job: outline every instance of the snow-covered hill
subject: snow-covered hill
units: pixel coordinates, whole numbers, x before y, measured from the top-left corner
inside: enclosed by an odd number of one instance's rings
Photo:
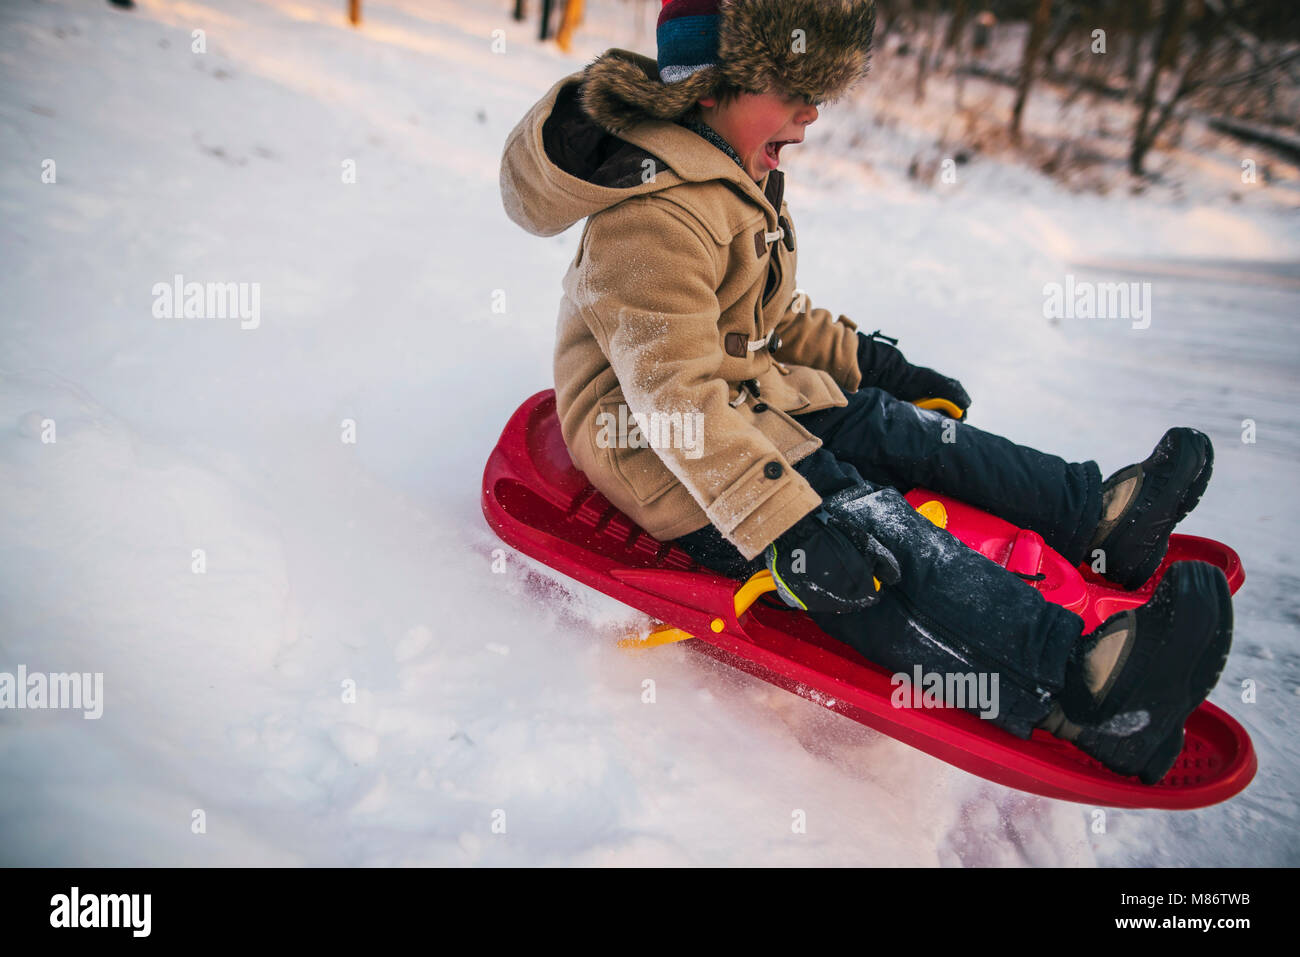
[[[540,45],[497,4],[452,0],[367,0],[362,30],[345,26],[342,0],[138,0],[134,12],[77,0],[6,0],[0,21],[0,671],[103,672],[103,714],[0,709],[0,864],[1298,864],[1300,759],[1290,721],[1300,689],[1300,578],[1293,572],[1300,353],[1296,272],[1261,272],[1251,261],[1300,259],[1300,226],[1265,203],[1079,198],[1013,166],[975,162],[945,189],[914,187],[901,167],[865,165],[850,144],[857,107],[830,107],[787,161],[788,197],[801,234],[801,284],[819,302],[901,338],[908,355],[960,377],[975,398],[975,424],[1111,470],[1144,456],[1169,424],[1205,429],[1218,446],[1215,482],[1184,530],[1230,540],[1247,563],[1233,655],[1214,699],[1246,725],[1260,752],[1258,780],[1229,804],[1188,814],[1109,811],[1101,834],[1088,808],[1002,789],[677,647],[633,659],[613,646],[636,614],[513,555],[498,574],[477,498],[482,464],[511,410],[548,382],[555,303],[578,230],[545,240],[523,235],[502,213],[496,169],[506,132],[552,82],[610,45],[654,50],[636,4],[593,3],[572,56]],[[1148,330],[1120,321],[1043,319],[1042,287],[1069,274],[1120,279],[1117,263],[1154,284],[1154,316]],[[159,318],[155,287],[175,278],[257,287],[258,320]],[[1234,259],[1226,276],[1164,260]],[[656,679],[657,703],[640,699],[645,677]],[[807,834],[791,833],[794,810],[807,813]]]

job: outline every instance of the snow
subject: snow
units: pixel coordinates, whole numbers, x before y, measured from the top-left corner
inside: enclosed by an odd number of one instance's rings
[[[1230,540],[1247,564],[1233,655],[1213,699],[1248,727],[1260,755],[1260,773],[1247,792],[1219,807],[1177,814],[1109,810],[1100,834],[1091,809],[993,785],[676,645],[630,656],[614,640],[645,619],[504,549],[478,513],[480,468],[511,410],[549,382],[555,308],[578,230],[542,241],[513,226],[502,211],[497,168],[506,133],[549,85],[610,45],[646,49],[653,34],[627,4],[593,4],[571,56],[533,42],[535,26],[466,0],[366,0],[364,28],[348,29],[337,0],[140,1],[130,14],[101,3],[47,0],[0,5],[0,230],[5,298],[0,334],[0,670],[103,672],[104,716],[0,709],[0,863],[45,865],[264,864],[1260,865],[1300,862],[1299,753],[1289,721],[1300,678],[1293,480],[1300,452],[1291,418],[1300,389],[1295,272],[1261,272],[1252,261],[1297,261],[1300,234],[1286,182],[1234,203],[1208,188],[1179,197],[1075,194],[1001,159],[974,160],[945,188],[908,181],[903,159],[941,97],[933,96],[913,127],[880,127],[865,158],[846,146],[855,105],[832,106],[784,161],[801,243],[799,284],[867,328],[899,335],[909,356],[959,376],[974,398],[974,424],[1112,470],[1144,456],[1169,424],[1196,425],[1216,440],[1216,478],[1184,530]],[[1155,289],[1151,328],[1104,320],[1044,320],[1041,287],[1068,274],[1117,279],[1120,262]],[[261,322],[153,317],[151,288],[179,273],[191,281],[259,284]],[[1236,282],[1167,264],[1198,257],[1232,261]],[[205,30],[206,53],[192,53],[193,30]]]

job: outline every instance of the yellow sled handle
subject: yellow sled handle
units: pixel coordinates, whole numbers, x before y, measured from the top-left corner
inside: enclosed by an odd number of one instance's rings
[[[949,400],[941,398],[918,399],[914,404],[923,409],[940,411],[955,419],[962,419],[964,415],[963,409]]]
[[[750,577],[736,592],[733,599],[735,614],[737,618],[744,614],[762,594],[776,590],[776,585],[769,570],[762,569]],[[685,640],[695,637],[681,629],[666,625],[661,625],[651,631],[646,638],[624,638],[618,642],[620,648],[649,648]],[[710,627],[715,634],[723,631],[726,623],[721,617],[711,620]]]

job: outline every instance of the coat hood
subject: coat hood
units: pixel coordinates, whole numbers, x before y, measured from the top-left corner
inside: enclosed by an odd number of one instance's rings
[[[755,183],[737,163],[698,134],[674,121],[645,118],[614,135],[594,120],[583,106],[590,67],[559,80],[510,132],[503,151],[499,185],[508,218],[531,233],[542,236],[557,235],[578,221],[632,197],[658,192],[686,182],[722,180],[768,211],[773,229],[778,215],[783,172],[771,171],[761,183]],[[612,48],[600,60],[616,59],[651,76],[657,75],[657,61],[634,52]]]

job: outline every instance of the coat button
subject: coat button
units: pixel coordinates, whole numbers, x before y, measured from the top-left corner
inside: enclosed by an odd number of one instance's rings
[[[781,337],[773,331],[767,347],[770,354],[774,354],[781,348],[782,342]]]
[[[783,243],[789,251],[793,252],[794,248],[794,239],[792,233],[792,228],[788,220],[783,216],[778,218],[778,223],[783,231]]]
[[[758,402],[753,408],[753,412],[758,413],[765,412],[768,408],[767,404],[763,402]]]
[[[783,474],[783,468],[780,463],[775,461],[767,463],[764,469],[764,475],[769,479],[775,480]]]

